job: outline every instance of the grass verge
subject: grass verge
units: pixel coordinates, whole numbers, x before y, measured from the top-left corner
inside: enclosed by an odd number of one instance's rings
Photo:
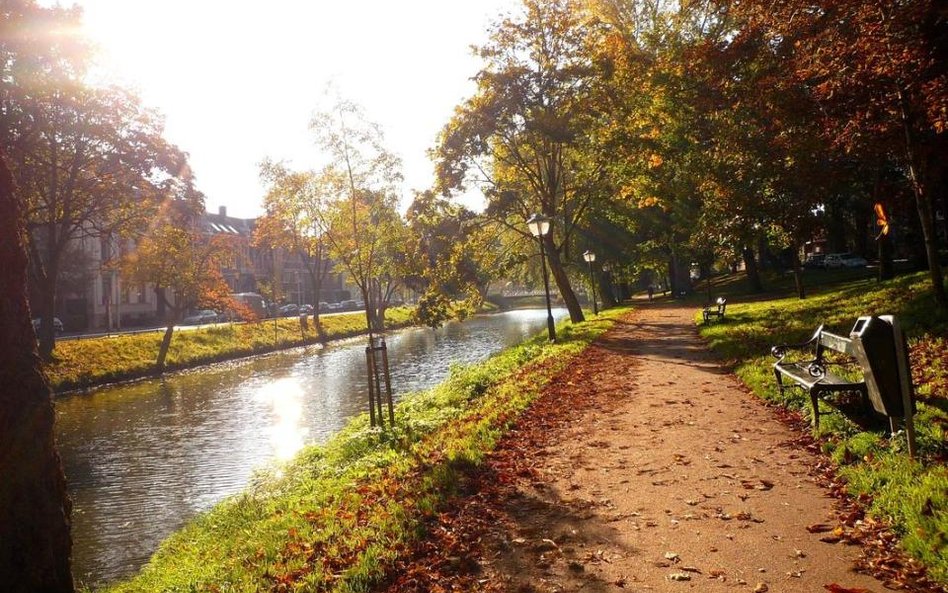
[[[396,555],[411,541],[424,536],[422,525],[460,487],[465,469],[479,465],[547,384],[625,311],[617,308],[581,325],[560,324],[557,344],[548,344],[542,335],[473,366],[454,368],[446,382],[430,390],[405,397],[397,406],[397,425],[383,430],[370,428],[365,414],[354,419],[326,445],[308,447],[289,464],[260,475],[245,492],[222,503],[168,539],[136,578],[109,588],[110,593],[158,592],[365,591],[384,578]]]
[[[322,339],[317,333],[314,325],[310,322],[306,331],[302,330],[298,317],[269,319],[254,323],[239,323],[218,325],[175,332],[167,355],[166,370],[177,370],[220,361],[328,340],[350,337],[366,332],[366,320],[363,312],[321,317]],[[153,375],[163,331],[150,333],[132,334],[58,342],[55,352],[55,360],[45,366],[53,391],[58,392]],[[403,327],[412,324],[412,309],[403,307],[386,310],[387,328]]]
[[[864,426],[841,414],[822,415],[820,432],[824,448],[839,465],[839,474],[847,481],[850,494],[869,497],[869,514],[887,521],[900,536],[903,549],[926,565],[934,579],[948,585],[948,454],[948,314],[935,308],[927,274],[912,274],[879,284],[871,279],[818,287],[808,299],[786,298],[740,303],[740,299],[730,298],[725,322],[701,326],[701,332],[713,349],[733,365],[737,375],[761,397],[809,415],[809,397],[800,389],[788,389],[782,397],[775,386],[769,349],[779,343],[800,343],[806,341],[821,322],[836,334],[847,335],[858,316],[892,314],[899,318],[909,337],[913,378],[919,403],[916,425],[920,455],[915,463],[908,458],[903,434],[890,439],[880,422]]]

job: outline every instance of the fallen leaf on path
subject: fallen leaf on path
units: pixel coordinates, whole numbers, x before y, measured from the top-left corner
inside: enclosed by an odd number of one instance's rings
[[[806,530],[811,533],[822,533],[831,531],[835,528],[833,526],[823,523],[806,526]]]
[[[693,578],[689,574],[681,572],[683,573],[674,573],[670,574],[667,578],[673,581],[689,581]]]
[[[680,559],[679,554],[669,551],[664,554],[664,558],[671,561],[678,562]]]
[[[754,593],[766,593],[769,589],[769,587],[764,583],[761,582],[756,585],[754,589]]]

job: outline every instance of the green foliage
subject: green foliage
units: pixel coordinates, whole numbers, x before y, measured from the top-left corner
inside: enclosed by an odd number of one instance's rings
[[[455,367],[447,381],[428,391],[409,395],[397,406],[398,425],[381,429],[369,427],[367,415],[355,418],[327,444],[307,448],[288,464],[259,475],[245,492],[220,504],[165,541],[138,577],[108,589],[114,593],[173,591],[258,591],[262,589],[314,591],[367,591],[380,580],[393,561],[396,551],[421,534],[419,521],[437,511],[462,482],[464,470],[481,462],[522,411],[538,396],[544,385],[610,325],[618,311],[575,327],[558,344],[547,344],[541,336],[501,353],[474,367]]]
[[[934,310],[932,293],[925,274],[913,274],[883,283],[861,280],[825,287],[807,300],[788,298],[746,303],[729,301],[727,318],[723,322],[701,327],[701,332],[713,349],[731,363],[742,380],[763,398],[809,413],[809,397],[800,390],[791,388],[780,398],[773,376],[769,348],[779,343],[800,343],[806,341],[821,322],[835,333],[846,335],[859,315],[895,314],[908,334],[914,383],[923,387],[917,391],[918,413],[915,418],[920,462],[909,461],[902,433],[891,438],[880,429],[870,430],[860,428],[841,413],[821,417],[821,435],[825,440],[824,448],[840,466],[840,474],[848,481],[850,493],[870,495],[869,513],[888,521],[902,537],[903,549],[926,564],[935,577],[948,583],[948,471],[944,464],[948,449],[945,427],[948,423],[948,375],[945,371],[945,338],[948,328],[946,316]]]
[[[171,343],[167,357],[166,369],[179,369],[286,348],[315,343],[323,339],[335,339],[358,335],[366,331],[365,315],[361,313],[342,314],[321,317],[322,337],[318,335],[312,322],[306,332],[302,332],[297,318],[268,319],[253,323],[237,323],[177,332]],[[161,343],[161,332],[151,333],[133,334],[87,339],[62,341],[57,350],[55,359],[46,365],[45,369],[55,392],[146,376],[154,372],[154,362]],[[403,327],[411,324],[412,308],[394,308],[386,311],[386,325],[391,328]]]

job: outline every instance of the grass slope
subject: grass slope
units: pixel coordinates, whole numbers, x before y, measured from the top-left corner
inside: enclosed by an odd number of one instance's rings
[[[806,299],[782,298],[752,302],[739,296],[740,284],[722,281],[714,294],[730,294],[726,321],[701,327],[701,332],[713,349],[733,364],[736,372],[755,393],[766,399],[809,414],[809,398],[801,389],[789,389],[782,398],[776,388],[769,349],[780,343],[800,343],[806,341],[821,322],[832,332],[847,336],[856,319],[863,315],[895,314],[909,335],[913,376],[919,402],[916,423],[920,453],[918,462],[908,460],[903,434],[890,440],[882,425],[864,429],[840,413],[821,417],[821,436],[825,438],[823,447],[836,460],[852,494],[870,496],[870,514],[888,521],[901,537],[902,548],[928,566],[932,577],[948,584],[948,452],[948,315],[935,309],[927,274],[913,274],[882,283],[866,279],[832,282],[832,275]]]
[[[86,339],[61,341],[57,344],[54,361],[46,365],[45,369],[54,391],[62,391],[147,376],[153,373],[163,331],[149,333],[132,334]],[[175,332],[169,350],[166,364],[168,371],[317,342],[319,338],[312,323],[308,323],[308,331],[302,331],[297,317],[264,320],[256,323],[240,323],[212,326]],[[364,313],[353,313],[320,317],[324,338],[329,340],[353,336],[367,331]],[[394,308],[386,311],[387,328],[402,327],[411,324],[412,309],[407,308]]]
[[[624,310],[613,310],[594,320],[578,325],[561,324],[557,344],[547,344],[542,335],[469,368],[454,368],[448,380],[433,389],[406,397],[397,407],[397,427],[382,430],[369,427],[366,415],[356,418],[326,445],[307,448],[292,462],[257,478],[247,491],[222,503],[165,541],[138,577],[108,589],[112,593],[150,592],[365,591],[383,578],[398,552],[413,539],[422,537],[423,518],[435,513],[459,486],[464,469],[480,464],[500,438],[537,397],[548,382],[612,324]]]

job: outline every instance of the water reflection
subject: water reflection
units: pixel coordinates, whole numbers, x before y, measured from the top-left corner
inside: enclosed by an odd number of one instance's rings
[[[160,541],[194,515],[246,485],[254,469],[274,459],[289,459],[306,443],[321,442],[341,428],[350,417],[367,409],[364,343],[361,339],[325,348],[313,347],[204,368],[164,378],[99,390],[91,394],[65,397],[56,401],[58,441],[74,505],[74,569],[78,581],[88,584],[100,583],[132,573],[145,562]],[[472,363],[545,328],[546,311],[532,310],[477,317],[462,323],[452,323],[438,330],[412,329],[388,337],[395,397],[442,381],[453,363]]]
[[[298,377],[287,377],[264,384],[254,396],[271,406],[272,425],[268,430],[270,436],[274,457],[278,460],[284,461],[293,457],[303,446],[310,430],[304,424],[303,390]]]

